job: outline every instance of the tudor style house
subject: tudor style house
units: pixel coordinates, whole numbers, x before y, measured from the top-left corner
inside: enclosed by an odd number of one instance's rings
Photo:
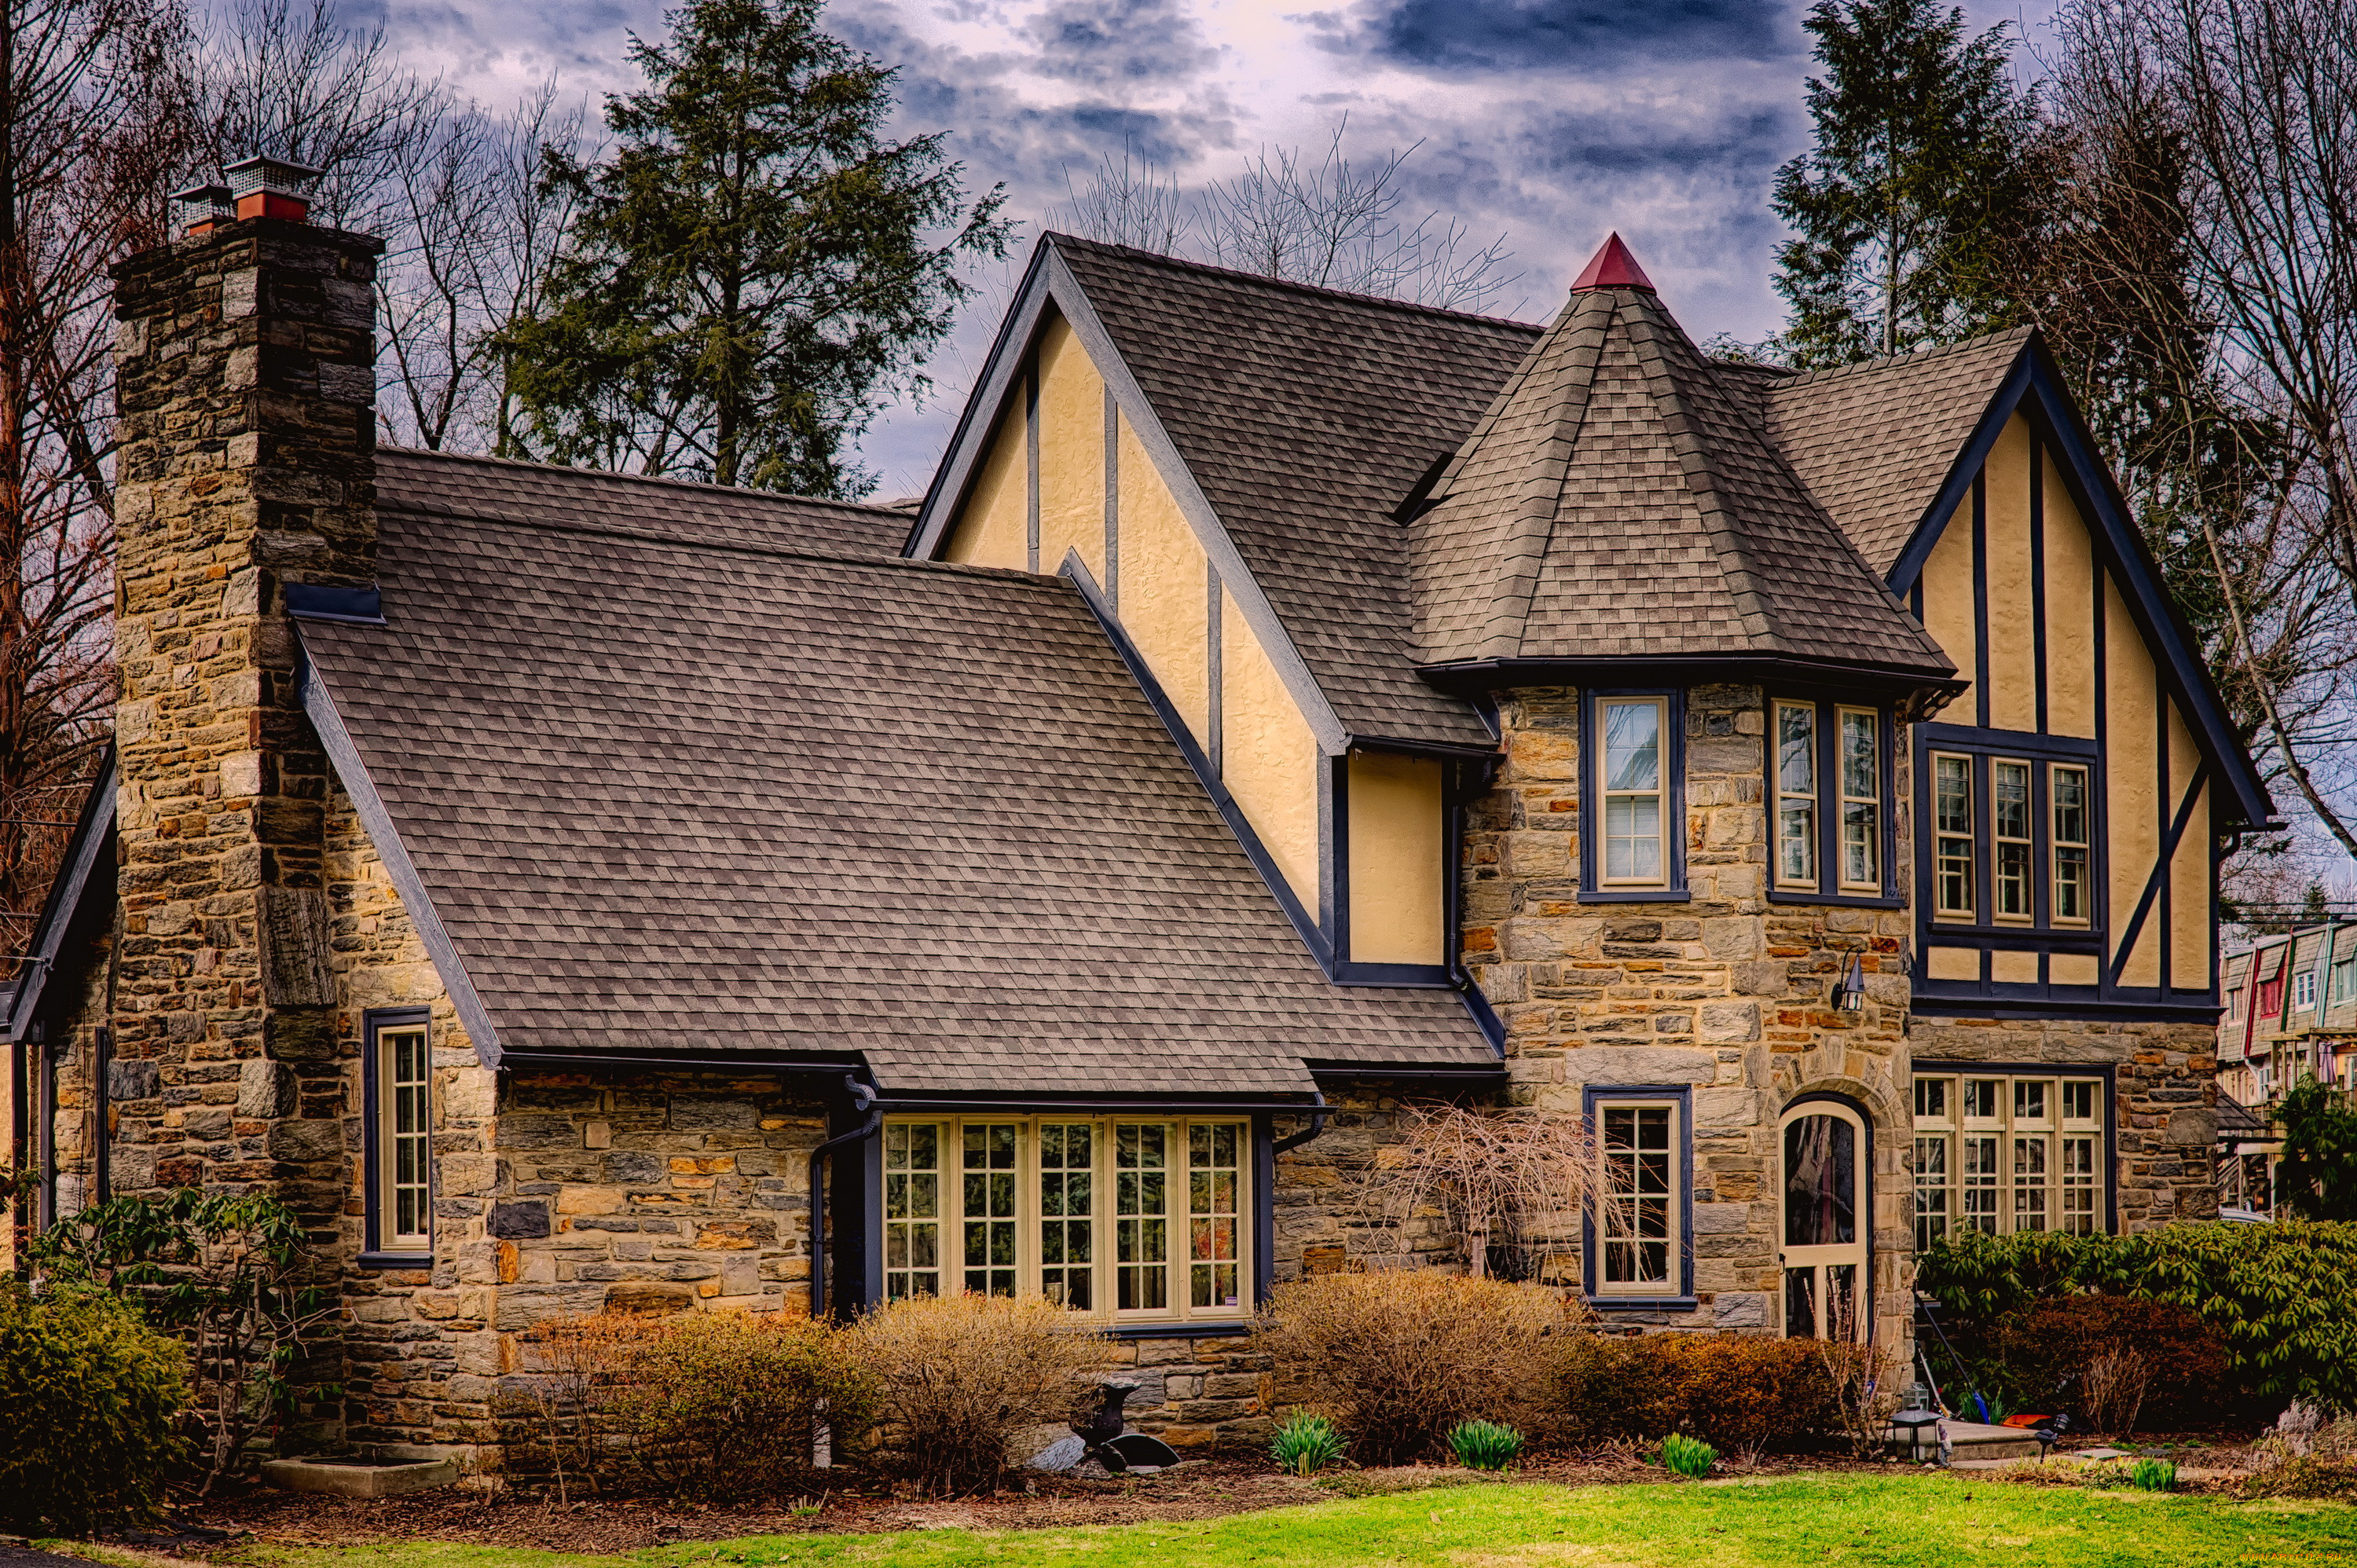
[[[1616,237],[1544,328],[1320,290],[1047,235],[928,496],[909,512],[372,446],[370,284],[377,245],[243,192],[239,210],[122,266],[117,743],[10,1004],[16,1158],[44,1172],[43,1215],[192,1183],[272,1188],[307,1212],[348,1294],[340,1397],[310,1412],[310,1440],[413,1445],[481,1441],[540,1320],[598,1307],[853,1311],[924,1292],[1040,1294],[1135,1347],[1145,1425],[1185,1444],[1249,1429],[1258,1382],[1225,1357],[1273,1281],[1363,1260],[1371,1239],[1350,1191],[1406,1102],[1449,1100],[1592,1124],[1595,1196],[1540,1272],[1640,1326],[1907,1337],[1914,1252],[1952,1228],[2122,1230],[2212,1213],[2216,855],[2271,809],[2042,345],[2024,332],[1808,376],[1702,356]]]

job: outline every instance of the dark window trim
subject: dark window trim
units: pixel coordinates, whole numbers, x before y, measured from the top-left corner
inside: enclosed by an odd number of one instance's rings
[[[430,1063],[434,1039],[429,1007],[409,1007],[366,1010],[362,1017],[363,1211],[363,1249],[356,1262],[361,1268],[429,1269],[435,1262],[431,1251],[422,1254],[384,1251],[381,1247],[382,1209],[381,1095],[382,1058],[380,1034],[386,1029],[425,1027],[427,1033],[428,1064],[428,1127],[432,1126],[434,1098]],[[436,1162],[428,1160],[429,1220],[435,1208],[434,1176]]]
[[[2110,928],[2107,805],[2097,743],[2077,738],[1924,723],[1914,748],[1915,845],[1921,896],[1917,923],[1918,946],[2013,947],[2043,952],[2094,951],[2104,960],[2100,972],[2107,979],[2111,969],[2105,944]],[[1969,922],[1943,917],[1934,908],[1937,871],[1932,851],[1936,815],[1931,793],[1933,753],[1961,756],[1970,762],[1973,783],[1975,914]],[[2031,768],[2032,918],[2027,921],[1999,921],[1995,918],[1993,763],[1999,760],[2027,763]],[[2052,843],[2051,769],[2056,766],[2084,768],[2088,774],[2089,923],[2061,927],[2052,923]]]
[[[1692,1088],[1684,1085],[1590,1085],[1583,1087],[1583,1113],[1591,1128],[1599,1126],[1596,1117],[1602,1104],[1624,1101],[1674,1101],[1679,1107],[1680,1206],[1680,1268],[1676,1295],[1639,1298],[1599,1294],[1598,1229],[1594,1203],[1582,1206],[1582,1296],[1597,1311],[1691,1311],[1699,1308],[1695,1288]]]
[[[1910,1066],[1910,1091],[1906,1101],[1909,1112],[1909,1180],[1912,1182],[1912,1077],[1982,1074],[1992,1076],[2045,1076],[2102,1079],[2104,1084],[2104,1139],[2107,1171],[2104,1208],[2106,1234],[2119,1234],[2118,1197],[2120,1168],[2117,1141],[2117,1064],[2106,1063],[2052,1063],[2042,1061],[2009,1062],[1990,1060],[1934,1058],[1919,1060]],[[1912,1234],[1910,1189],[1910,1240]]]
[[[1769,902],[1882,908],[1905,908],[1905,895],[1897,890],[1900,842],[1896,792],[1900,727],[1888,701],[1809,687],[1770,688],[1763,706],[1763,779],[1767,808]],[[1810,705],[1815,712],[1817,763],[1816,791],[1818,823],[1817,885],[1814,889],[1782,885],[1777,880],[1777,770],[1776,707],[1780,703]],[[1842,889],[1837,857],[1840,848],[1839,711],[1845,707],[1872,711],[1878,722],[1880,833],[1878,879],[1883,892],[1872,895]]]
[[[1579,712],[1579,776],[1577,786],[1580,850],[1579,884],[1575,901],[1592,904],[1686,902],[1690,897],[1685,854],[1685,692],[1677,687],[1598,688],[1582,690]],[[1602,759],[1596,742],[1598,702],[1616,698],[1647,698],[1663,701],[1665,756],[1663,759],[1663,828],[1669,875],[1666,886],[1649,887],[1601,887],[1598,855],[1602,826],[1599,809]]]

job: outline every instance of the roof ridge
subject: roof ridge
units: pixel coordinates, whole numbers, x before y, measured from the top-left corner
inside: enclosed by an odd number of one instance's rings
[[[1857,373],[1929,360],[1989,346],[2007,339],[2026,338],[2036,332],[2036,326],[2027,324],[1947,343],[1932,345],[1901,354],[1879,356],[1845,365],[1787,372],[1788,378],[1777,383],[1776,391],[1814,384]]]
[[[680,478],[670,476],[638,474],[486,454],[458,453],[394,445],[379,445],[377,454],[474,465],[559,473],[621,484],[663,486],[694,490],[708,490],[772,503],[814,505],[888,515],[906,521],[908,514],[887,506]]]
[[[675,535],[493,512],[442,503],[422,505],[379,501],[384,510],[426,516],[439,516],[514,529],[528,529],[580,536],[623,539],[686,550],[705,551],[770,559],[812,561],[1041,582],[1058,582],[1056,575],[955,562],[920,560],[903,555],[781,548],[703,539],[683,539]]]
[[[1094,240],[1058,231],[1047,231],[1041,240],[1218,277],[1229,278],[1281,291],[1386,308],[1412,314],[1510,328],[1543,335],[1548,330],[1547,324],[1451,309],[1382,295],[1332,288],[1211,263],[1166,252]]]

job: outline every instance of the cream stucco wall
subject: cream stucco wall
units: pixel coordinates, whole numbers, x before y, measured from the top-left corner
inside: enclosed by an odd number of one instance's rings
[[[1994,444],[1986,465],[1985,532],[1989,681],[1989,725],[2001,730],[2033,731],[2039,729],[2036,701],[2038,679],[2030,519],[2030,437],[2026,420],[2016,414]]]
[[[2115,940],[2121,935],[2157,860],[2168,806],[2158,791],[2156,703],[2158,696],[2155,666],[2115,583],[2105,582],[2106,731],[2104,751],[2105,804],[2108,813],[2110,918]],[[2117,976],[2124,984],[2150,987],[2160,983],[2160,950],[2167,938],[2158,918],[2149,918]]]
[[[1437,965],[1446,961],[1443,772],[1437,760],[1354,749],[1348,760],[1349,958],[1357,962]]]
[[[2094,650],[2095,564],[2092,541],[2050,456],[2045,457],[2043,550],[2046,582],[2048,727],[2050,733],[2085,738],[2095,737]]]
[[[1275,667],[1248,626],[1235,599],[1222,587],[1221,629],[1222,778],[1297,896],[1313,910],[1319,899],[1318,749],[1315,738]]]

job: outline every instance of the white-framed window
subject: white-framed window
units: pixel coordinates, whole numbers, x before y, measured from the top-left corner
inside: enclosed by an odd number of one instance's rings
[[[1681,1103],[1674,1099],[1599,1100],[1593,1113],[1598,1138],[1598,1256],[1595,1283],[1597,1294],[1652,1297],[1679,1294],[1683,1288],[1684,1180]]]
[[[2022,761],[1996,760],[1991,764],[1991,801],[1993,910],[1996,920],[2024,923],[2034,918],[2034,848],[2030,764]]]
[[[2101,1079],[2071,1076],[2065,1069],[2023,1073],[1968,1071],[1919,1073],[1914,1080],[1915,1240],[1920,1251],[1958,1228],[1990,1233],[2049,1230],[2089,1235],[2104,1229],[2106,1165],[2104,1125],[2106,1087]]]
[[[1818,886],[1818,804],[1816,707],[1809,703],[1779,702],[1774,705],[1776,789],[1776,879],[1780,886],[1813,890]]]
[[[1838,709],[1838,773],[1841,840],[1840,885],[1845,892],[1878,894],[1881,888],[1879,847],[1882,832],[1882,773],[1878,715],[1871,709],[1845,707]]]
[[[1968,757],[1937,753],[1932,757],[1934,845],[1934,916],[1969,920],[1976,916],[1975,858],[1975,820],[1972,760]]]
[[[420,1015],[371,1018],[368,1024],[367,1086],[371,1112],[367,1152],[370,1167],[369,1251],[382,1254],[420,1257],[432,1251],[432,1095],[429,1022]]]
[[[2243,1018],[2245,989],[2242,984],[2228,988],[2226,995],[2226,1015],[2229,1021],[2238,1021]],[[2339,972],[2336,968],[2336,983]]]
[[[2293,1007],[2297,1010],[2313,1010],[2316,999],[2316,977],[2313,968],[2304,968],[2295,973],[2293,981]]]
[[[1870,1134],[1864,1119],[1850,1105],[1829,1100],[1806,1100],[1789,1108],[1779,1123],[1781,1161],[1780,1247],[1785,1335],[1790,1337],[1867,1339],[1871,1336],[1870,1308],[1864,1299],[1871,1219],[1863,1202],[1871,1159]]]
[[[2337,1005],[2357,994],[2357,952],[2338,958],[2331,963],[2329,999],[2330,1004]],[[2238,1003],[2240,987],[2234,995]],[[2239,1010],[2233,1015],[2240,1016]]]
[[[2052,868],[2051,922],[2059,926],[2086,926],[2092,919],[2091,822],[2089,770],[2082,766],[2056,764],[2049,768]]]
[[[883,1128],[886,1299],[963,1292],[1006,1296],[1038,1295],[1082,1314],[1114,1320],[1231,1320],[1252,1310],[1248,1176],[1250,1125],[1233,1118],[1039,1115],[892,1119]]]
[[[1598,870],[1600,886],[1667,886],[1671,865],[1667,834],[1670,830],[1668,700],[1663,697],[1608,697],[1598,700],[1597,790],[1601,808],[1601,856]]]

